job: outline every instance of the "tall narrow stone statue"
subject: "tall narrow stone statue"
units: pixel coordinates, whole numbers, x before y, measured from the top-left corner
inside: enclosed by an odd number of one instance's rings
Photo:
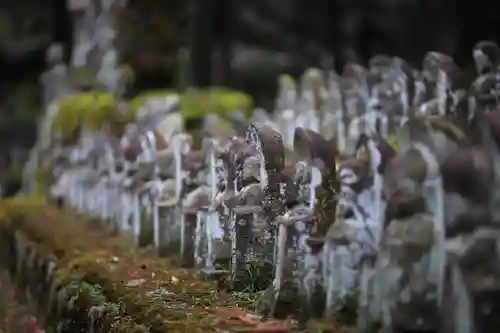
[[[111,92],[120,95],[120,72],[118,66],[118,56],[116,50],[111,47],[110,46],[103,56],[100,67],[97,74],[97,81],[103,86],[107,88]]]
[[[46,52],[46,61],[48,69],[41,75],[41,81],[43,88],[44,106],[47,107],[52,101],[57,99],[69,92],[69,86],[67,80],[67,67],[64,61],[64,50],[62,44],[52,44]]]

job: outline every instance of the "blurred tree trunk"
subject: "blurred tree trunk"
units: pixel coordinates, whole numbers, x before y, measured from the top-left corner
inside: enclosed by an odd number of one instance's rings
[[[186,23],[179,21],[189,4],[188,1],[180,3],[175,0],[127,0],[126,6],[120,9],[117,14],[118,36],[115,44],[123,62],[132,67],[135,75],[135,87],[140,90],[161,89],[175,84],[176,78],[174,73],[177,63],[177,53]]]
[[[212,28],[212,16],[213,5],[211,1],[201,0],[190,0],[190,20],[191,24],[190,35],[190,53],[192,61],[192,69],[191,73],[193,77],[192,82],[196,87],[206,87],[212,84],[212,62],[211,60],[213,51]]]
[[[227,86],[231,85],[232,80],[231,73],[231,65],[233,50],[232,51],[233,37],[233,33],[235,24],[234,19],[234,0],[213,0],[212,2],[216,4],[214,14],[214,35],[218,41],[217,46],[217,60],[215,68],[216,72],[214,76],[214,82],[216,85]]]
[[[354,61],[359,61],[359,50],[361,33],[364,22],[365,15],[364,4],[359,0],[355,0],[351,1],[339,1],[341,15],[337,24],[338,34],[339,37],[336,41],[338,45],[338,53],[336,55],[341,66],[347,62]]]

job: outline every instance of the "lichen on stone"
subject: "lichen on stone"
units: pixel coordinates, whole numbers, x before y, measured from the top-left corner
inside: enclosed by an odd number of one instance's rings
[[[61,133],[64,135],[71,135],[81,127],[79,126],[84,126],[88,130],[101,130],[107,125],[112,126],[133,120],[133,115],[117,112],[117,105],[115,97],[111,93],[96,91],[90,91],[90,92],[74,94],[63,98],[59,100],[59,110],[52,124],[52,133]]]
[[[52,135],[59,134],[66,141],[77,140],[79,129],[83,126],[86,130],[95,131],[106,129],[115,135],[120,135],[127,124],[133,122],[137,111],[142,107],[146,105],[146,101],[153,99],[162,99],[177,92],[170,90],[145,91],[130,101],[127,109],[118,111],[116,98],[111,93],[96,90],[92,91],[73,94],[62,98],[58,101],[59,110],[52,123],[51,128]],[[179,95],[180,99],[180,110],[185,119],[195,119],[200,118],[209,113],[215,113],[223,117],[227,117],[231,111],[238,110],[249,116],[253,106],[253,99],[245,93],[224,88],[211,88],[209,89],[193,89]]]

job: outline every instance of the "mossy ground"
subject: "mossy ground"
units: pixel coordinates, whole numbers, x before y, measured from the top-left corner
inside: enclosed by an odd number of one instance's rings
[[[224,328],[231,332],[297,332],[296,323],[290,320],[262,322],[251,313],[258,295],[255,291],[232,293],[219,289],[217,282],[203,280],[192,270],[181,268],[178,258],[159,258],[148,250],[133,249],[128,241],[102,229],[98,221],[90,220],[72,212],[45,205],[40,200],[20,197],[0,202],[0,234],[18,232],[36,251],[38,256],[55,261],[57,266],[55,277],[57,284],[69,293],[73,318],[89,319],[89,309],[96,307],[101,310],[100,332],[128,333],[133,332],[214,332]],[[305,332],[343,332],[338,326],[321,322],[311,322]],[[79,325],[72,323],[67,332],[82,329]]]
[[[93,306],[103,306],[120,319],[120,326],[148,327],[151,332],[184,332],[188,331],[207,332],[216,330],[218,317],[215,310],[242,308],[249,307],[248,299],[239,299],[218,291],[214,282],[200,280],[191,270],[181,269],[175,259],[160,259],[145,251],[135,251],[122,239],[96,228],[95,222],[85,220],[80,216],[32,201],[8,200],[0,204],[0,228],[2,232],[20,231],[36,249],[39,254],[56,259],[58,269],[56,273],[59,285],[67,287],[77,298],[79,306],[86,308]],[[115,327],[115,332],[129,332],[132,327]]]

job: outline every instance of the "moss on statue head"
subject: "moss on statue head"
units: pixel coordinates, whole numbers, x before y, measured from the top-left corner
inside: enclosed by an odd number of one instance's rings
[[[59,111],[52,122],[51,131],[53,135],[60,133],[63,138],[72,142],[78,139],[78,134],[82,125],[86,130],[95,131],[106,129],[115,135],[120,135],[127,124],[134,121],[138,110],[145,105],[148,100],[161,99],[176,93],[174,90],[166,90],[146,91],[130,101],[127,110],[117,110],[117,102],[112,94],[100,91],[92,91],[74,94],[63,98],[59,101]],[[192,89],[183,94],[179,95],[181,112],[185,119],[198,119],[210,113],[214,113],[226,118],[233,110],[238,110],[249,116],[253,106],[253,99],[246,93],[216,87],[207,89]]]
[[[114,96],[110,93],[98,91],[89,91],[91,92],[80,93],[62,98],[59,102],[59,111],[52,123],[51,130],[52,134],[60,133],[64,139],[72,139],[69,141],[74,141],[78,139],[78,135],[82,127],[90,131],[108,130],[115,135],[120,135],[126,125],[134,121],[135,117],[135,113],[130,109],[122,110],[118,110],[117,102]]]
[[[183,116],[187,119],[195,119],[200,118],[210,113],[214,113],[219,115],[225,119],[231,111],[238,110],[242,111],[245,115],[249,116],[253,107],[253,99],[247,94],[239,91],[235,91],[224,88],[213,87],[205,89],[188,89],[184,94],[179,94],[180,100],[180,109]],[[172,90],[158,90],[154,91],[148,91],[139,95],[130,102],[131,108],[134,113],[145,105],[146,101],[153,99],[162,99],[177,93]]]
[[[52,124],[52,132],[58,131],[64,134],[74,133],[81,125],[90,130],[100,130],[106,122],[112,122],[116,115],[116,102],[114,96],[108,93],[98,92],[90,92],[86,93],[81,93],[62,98],[59,102],[59,111]]]

